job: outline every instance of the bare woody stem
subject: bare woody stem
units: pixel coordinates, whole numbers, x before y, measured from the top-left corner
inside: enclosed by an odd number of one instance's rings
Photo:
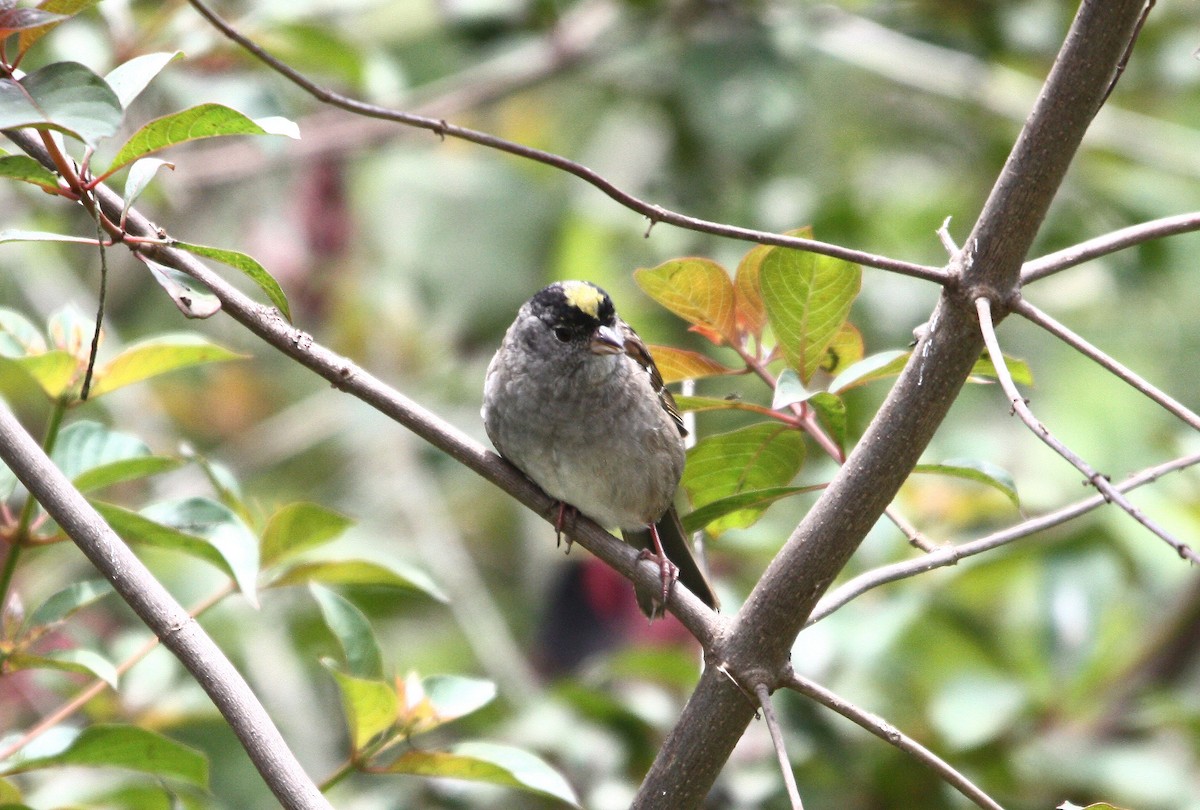
[[[698,808],[752,715],[753,707],[720,670],[732,673],[745,690],[766,679],[769,686],[785,670],[794,639],[817,602],[904,482],[955,398],[983,347],[970,290],[993,289],[1001,300],[1016,292],[1022,263],[1089,124],[1101,103],[1143,8],[1142,0],[1084,0],[1038,99],[960,255],[952,267],[958,278],[945,290],[907,366],[853,452],[761,578],[717,648],[717,666],[709,666],[653,764],[635,800],[634,808]]]

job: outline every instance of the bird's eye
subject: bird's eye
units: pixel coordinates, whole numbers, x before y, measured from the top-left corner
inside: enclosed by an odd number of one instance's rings
[[[555,337],[561,342],[569,342],[571,335],[571,330],[565,326],[558,326],[553,329]]]

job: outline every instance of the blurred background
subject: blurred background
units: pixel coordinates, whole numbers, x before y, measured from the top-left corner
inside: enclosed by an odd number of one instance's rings
[[[936,228],[965,239],[1067,30],[1075,5],[1052,0],[805,3],[492,0],[263,0],[218,8],[240,30],[320,83],[355,97],[436,117],[570,157],[645,200],[698,217],[778,232],[810,224],[820,240],[936,266],[947,261]],[[685,254],[711,257],[732,270],[749,245],[648,223],[569,174],[469,144],[325,108],[230,45],[184,3],[106,0],[49,36],[24,67],[68,58],[103,72],[141,52],[184,50],[129,111],[133,124],[206,100],[298,121],[302,139],[217,139],[179,148],[138,207],[177,238],[249,252],[281,281],[302,329],[485,443],[478,414],[484,369],[519,304],[551,279],[584,278],[602,285],[646,340],[702,350],[731,365],[737,357],[705,343],[637,290],[630,273]],[[579,550],[564,558],[548,524],[375,412],[265,347],[224,316],[186,323],[134,259],[112,250],[105,352],[158,331],[194,330],[248,357],[123,390],[70,415],[108,422],[169,455],[185,444],[230,470],[264,514],[293,499],[312,500],[355,520],[339,551],[428,573],[451,603],[360,586],[343,592],[372,619],[392,672],[455,673],[494,680],[499,697],[484,710],[442,731],[446,739],[481,737],[531,749],[561,770],[590,809],[625,808],[698,675],[699,654],[676,624],[646,625],[632,608],[631,590]],[[1008,808],[1105,801],[1140,810],[1200,809],[1200,580],[1170,549],[1112,508],[955,566],[877,589],[803,632],[792,651],[795,668],[887,719],[956,765]],[[1163,2],[1151,14],[1124,77],[1088,137],[1036,243],[1035,256],[1147,219],[1200,209],[1200,8]],[[1182,235],[1128,250],[1036,283],[1027,297],[1191,407],[1200,407],[1200,286],[1194,282],[1200,235]],[[1012,473],[1022,510],[991,489],[937,476],[913,476],[895,506],[936,543],[962,542],[1087,496],[1079,476],[1013,420],[998,386],[968,385],[923,460],[980,459]],[[320,780],[346,757],[338,694],[318,659],[337,650],[307,592],[279,588],[256,610],[235,595],[202,621],[252,682],[309,771]],[[1011,317],[999,330],[1006,351],[1032,367],[1031,407],[1060,438],[1113,480],[1200,447],[1186,426],[1033,326]],[[960,808],[968,804],[921,765],[807,699],[777,697],[801,793],[810,808]],[[131,718],[204,750],[213,760],[213,807],[273,807],[271,798],[200,688],[160,649],[87,710],[92,719]],[[94,250],[34,243],[0,249],[0,302],[39,323],[66,303],[94,313],[98,271]],[[352,776],[329,794],[337,808],[554,806],[526,793],[421,778]],[[868,269],[851,315],[870,352],[905,348],[937,299],[934,285]],[[760,523],[706,544],[726,610],[733,612],[816,495],[780,501]],[[763,724],[754,722],[722,775],[713,807],[785,808],[782,784]],[[1135,502],[1195,548],[1200,511],[1197,473],[1183,472],[1135,493]],[[92,234],[82,214],[27,188],[0,185],[4,226]],[[62,543],[27,556],[16,586],[28,604],[92,572],[74,547]],[[50,675],[8,685],[0,731],[25,727],[79,684]],[[221,574],[188,557],[146,551],[142,555],[185,605],[209,592]],[[107,605],[73,632],[117,658],[146,635],[126,611]],[[842,577],[919,554],[889,522],[878,525]],[[189,466],[129,495],[133,505],[212,491],[199,469]],[[40,783],[26,798],[48,807],[109,786],[91,773],[81,781]],[[848,399],[851,442],[886,395],[887,381],[856,389]],[[769,393],[748,376],[700,388],[770,404]],[[796,484],[826,482],[833,468],[813,445]],[[45,412],[19,391],[4,391],[37,435]],[[728,430],[737,421],[699,415],[698,433]]]

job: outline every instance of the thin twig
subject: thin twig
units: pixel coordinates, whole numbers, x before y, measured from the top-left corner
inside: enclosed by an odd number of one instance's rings
[[[935,551],[940,547],[922,533],[893,507],[889,506],[883,514],[905,535],[910,545],[928,553]]]
[[[1002,806],[941,758],[879,716],[858,707],[824,687],[792,672],[782,681],[781,686],[791,689],[812,699],[853,722],[876,736],[908,754],[934,771],[945,781],[978,806],[987,810],[1003,810]]]
[[[1101,104],[1106,102],[1117,85],[1127,66],[1139,35],[1150,13],[1156,4],[1156,0],[1147,0],[1146,4],[1129,40],[1127,47],[1115,69],[1114,74],[1101,102]]]
[[[96,222],[97,239],[100,261],[100,273],[99,288],[97,296],[97,309],[85,376],[81,387],[80,400],[87,401],[89,394],[100,344],[105,307],[108,280],[107,249],[104,243],[104,232],[98,216]]]
[[[1191,212],[1157,219],[1124,228],[1083,242],[1025,263],[1022,269],[1021,280],[1023,285],[1105,255],[1160,238],[1200,230],[1200,212]]]
[[[320,101],[368,117],[389,120],[409,126],[428,130],[442,137],[453,137],[560,169],[585,181],[622,205],[648,218],[651,224],[664,223],[704,233],[763,244],[777,245],[829,256],[941,284],[950,278],[944,269],[907,262],[822,242],[734,226],[683,215],[643,200],[621,189],[593,170],[562,156],[516,143],[487,133],[451,124],[445,120],[412,114],[352,99],[318,85],[243,35],[200,0],[189,0],[190,4],[219,31],[278,73]]]
[[[961,248],[957,245],[949,231],[949,226],[952,218],[948,215],[944,220],[941,226],[937,229],[936,234],[951,260],[957,259]]]
[[[1011,310],[1045,329],[1154,401],[1196,430],[1200,430],[1200,416],[1169,395],[1159,389],[1113,358],[1108,355],[1025,299],[1021,299],[1011,306]]]
[[[789,799],[793,810],[803,810],[803,805],[788,756],[782,733],[782,729],[772,703],[769,689],[765,683],[759,682],[755,687],[754,691],[761,709],[774,746]]]
[[[956,546],[945,546],[925,556],[879,567],[850,579],[822,600],[812,613],[806,626],[820,621],[861,595],[882,585],[912,577],[931,570],[956,564],[960,560],[988,551],[1064,523],[1110,502],[1102,495],[1096,494],[1042,516],[1021,523],[1017,525]],[[1200,464],[1200,453],[1194,453],[1144,470],[1115,485],[1116,489],[1124,493],[1157,480],[1165,474]]]
[[[1194,563],[1200,562],[1200,556],[1187,545],[1172,535],[1146,515],[1110,483],[1107,477],[1097,471],[1060,441],[1035,417],[1015,385],[1005,363],[994,328],[991,315],[991,305],[987,298],[981,297],[975,300],[981,332],[996,369],[998,379],[1012,405],[1013,412],[1028,426],[1041,441],[1083,473],[1089,483],[1096,487],[1106,499],[1117,505],[1147,529],[1171,546],[1182,558]]]

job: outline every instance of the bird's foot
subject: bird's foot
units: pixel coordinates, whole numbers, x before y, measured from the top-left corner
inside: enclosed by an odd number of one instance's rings
[[[556,532],[556,547],[560,547],[565,535],[566,545],[566,554],[569,554],[573,544],[573,541],[569,533],[565,534],[566,529],[568,525],[573,528],[578,515],[577,510],[572,506],[564,502],[559,501],[557,509],[557,516],[554,524]]]
[[[659,568],[661,583],[661,604],[665,606],[674,585],[678,578],[679,569],[660,549],[657,553],[648,549],[640,549],[638,556],[638,561],[649,560],[656,563]]]

